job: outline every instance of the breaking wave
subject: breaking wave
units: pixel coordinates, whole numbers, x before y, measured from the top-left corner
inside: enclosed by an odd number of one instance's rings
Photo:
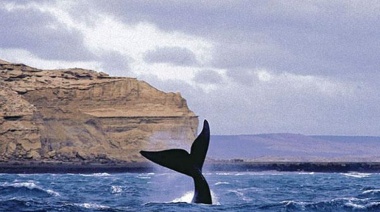
[[[61,195],[57,192],[51,189],[45,189],[39,186],[34,182],[30,181],[31,182],[20,182],[8,183],[6,182],[0,185],[0,193],[3,193],[7,195],[20,195],[25,196],[23,195],[30,196],[57,196]]]

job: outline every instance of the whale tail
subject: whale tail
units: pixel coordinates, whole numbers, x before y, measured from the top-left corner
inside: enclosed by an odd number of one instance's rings
[[[160,165],[192,177],[194,181],[195,189],[193,200],[194,203],[212,204],[210,190],[206,180],[202,174],[202,169],[209,145],[210,135],[209,125],[206,119],[204,122],[203,128],[201,132],[192,144],[190,154],[186,151],[182,149],[172,149],[160,151],[140,151],[141,154],[148,159]]]

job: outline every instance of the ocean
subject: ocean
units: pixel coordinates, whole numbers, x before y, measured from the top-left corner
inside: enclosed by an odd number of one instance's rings
[[[380,173],[316,173],[294,172],[205,172],[204,174],[210,186],[214,205],[191,204],[193,186],[193,182],[191,178],[181,174],[169,171],[162,173],[126,173],[110,174],[106,173],[84,174],[0,174],[0,211],[358,211],[380,211]]]

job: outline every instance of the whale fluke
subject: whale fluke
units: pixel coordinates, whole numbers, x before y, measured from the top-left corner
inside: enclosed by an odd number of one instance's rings
[[[160,151],[140,151],[141,155],[150,160],[160,165],[184,174],[189,176],[193,178],[195,187],[194,196],[192,202],[197,203],[212,204],[211,193],[207,182],[202,173],[202,169],[208,148],[209,144],[210,136],[209,124],[205,119],[203,126],[203,128],[201,132],[192,144],[190,154],[186,151],[182,149],[172,149]]]

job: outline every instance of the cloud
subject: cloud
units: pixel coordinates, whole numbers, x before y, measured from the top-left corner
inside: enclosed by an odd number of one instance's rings
[[[370,117],[373,111],[380,111],[378,104],[372,104],[380,100],[374,93],[375,87],[366,87],[365,91],[358,89],[356,83],[341,81],[335,81],[313,76],[303,76],[288,74],[271,75],[270,79],[260,80],[262,72],[253,72],[253,83],[249,86],[242,86],[237,82],[226,84],[207,93],[200,90],[187,90],[183,95],[192,101],[188,101],[192,109],[194,109],[200,117],[209,119],[213,127],[212,132],[216,134],[243,134],[289,132],[295,133],[314,134],[357,135],[363,134],[368,135],[376,135],[374,126],[378,126],[375,120]],[[366,112],[370,106],[372,112]]]
[[[102,71],[100,63],[97,61],[64,61],[57,59],[58,60],[47,59],[43,59],[24,49],[4,49],[0,48],[0,58],[10,62],[17,63],[22,63],[32,67],[43,69],[63,69],[77,67],[93,70]]]
[[[220,84],[224,82],[223,76],[216,71],[212,70],[204,70],[197,72],[193,80],[198,83],[205,84]]]
[[[104,52],[100,57],[101,65],[101,69],[106,72],[108,73],[112,73],[112,75],[117,76],[126,76],[129,71],[130,71],[130,67],[129,64],[132,59],[129,57],[122,54],[118,52],[112,51],[108,52]]]
[[[239,69],[228,69],[227,74],[228,78],[229,76],[231,80],[238,83],[243,86],[243,85],[247,86],[251,86],[254,82],[254,78],[255,78],[254,74],[254,70],[248,69],[249,70]]]
[[[145,53],[144,57],[144,61],[148,63],[168,63],[179,66],[193,66],[197,64],[198,63],[196,59],[196,57],[194,53],[188,49],[181,47],[160,47],[153,50],[151,50]]]
[[[96,6],[98,10],[106,14],[111,14],[125,23],[138,23],[142,21],[153,23],[165,31],[179,31],[213,40],[217,44],[212,65],[219,68],[235,69],[242,68],[250,69],[259,67],[263,67],[280,72],[286,71],[301,74],[309,74],[329,76],[341,76],[355,78],[364,73],[375,73],[380,64],[376,56],[380,53],[378,36],[380,29],[375,27],[380,18],[380,7],[377,2],[369,7],[365,2],[333,1],[320,1],[312,3],[305,1],[280,2],[274,1],[243,1],[180,1],[153,2],[143,1],[114,1],[110,3],[103,1],[98,1]]]
[[[77,30],[71,29],[60,23],[50,14],[31,7],[2,7],[0,10],[0,24],[1,30],[0,34],[1,38],[0,43],[0,48],[14,49],[18,49],[22,48],[26,49],[37,56],[44,59],[73,61],[78,60],[89,60],[94,59],[94,55],[87,50],[83,44],[83,35]]]

